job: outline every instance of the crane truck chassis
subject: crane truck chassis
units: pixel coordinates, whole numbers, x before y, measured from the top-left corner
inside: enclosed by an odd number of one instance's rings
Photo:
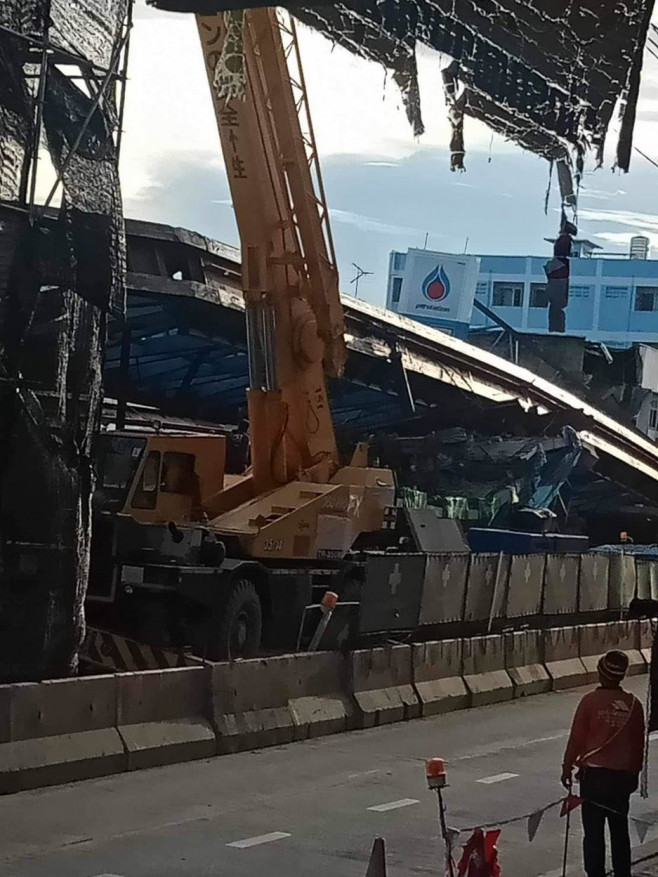
[[[197,655],[213,660],[255,656],[262,645],[271,650],[295,648],[306,608],[318,603],[327,589],[337,592],[343,601],[358,599],[363,570],[357,554],[358,547],[384,547],[391,535],[387,528],[395,490],[388,470],[365,469],[372,484],[346,486],[340,482],[330,485],[301,484],[301,502],[294,515],[290,506],[281,507],[281,490],[246,503],[250,510],[250,531],[246,537],[217,530],[219,517],[211,521],[208,510],[228,491],[244,490],[251,477],[224,473],[225,439],[220,436],[136,434],[109,431],[99,441],[87,617],[91,625],[118,631],[153,645],[190,649]],[[290,544],[297,546],[297,559],[288,558]],[[367,521],[359,509],[367,508]]]

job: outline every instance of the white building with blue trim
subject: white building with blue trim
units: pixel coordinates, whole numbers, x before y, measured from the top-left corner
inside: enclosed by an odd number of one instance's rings
[[[566,311],[566,334],[581,337],[613,347],[627,347],[636,342],[658,344],[658,260],[647,259],[648,246],[641,243],[645,238],[634,238],[629,258],[599,253],[600,247],[586,240],[575,240],[571,263],[569,302]],[[473,297],[517,331],[535,334],[548,334],[545,264],[551,256],[548,247],[546,256],[479,255],[479,268],[474,291],[453,282],[449,293],[463,298],[460,309],[470,308],[470,317],[466,318],[471,329],[480,329],[494,324],[473,303]],[[392,252],[390,256],[387,307],[430,325],[464,336],[467,329],[462,315],[458,321],[429,309],[428,303],[411,305],[407,288],[411,282],[408,261],[422,253],[425,260],[434,258],[439,274],[445,260],[464,258],[428,251],[410,250],[406,252]],[[423,292],[420,283],[417,301]]]

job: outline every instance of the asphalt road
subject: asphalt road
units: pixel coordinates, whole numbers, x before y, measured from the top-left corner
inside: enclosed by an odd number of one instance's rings
[[[439,717],[275,748],[25,793],[0,799],[0,874],[7,877],[239,877],[262,874],[271,877],[363,877],[374,836],[386,838],[390,877],[431,874],[443,877],[438,837],[436,796],[425,788],[424,759],[433,755],[446,759],[451,787],[446,792],[449,825],[462,829],[526,814],[562,796],[558,778],[570,718],[583,691],[554,694]],[[525,877],[557,877],[561,872],[564,823],[553,809],[545,815],[534,841],[529,844],[525,821],[504,827],[499,846],[503,873]],[[634,798],[633,813],[654,823],[641,846],[634,836],[636,858],[655,850],[658,837],[658,784],[653,799]],[[576,812],[570,841],[569,874],[580,874],[580,818]],[[644,699],[646,676],[630,682],[630,687]]]

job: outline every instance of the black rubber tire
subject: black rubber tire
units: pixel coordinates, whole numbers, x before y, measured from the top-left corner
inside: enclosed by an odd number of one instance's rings
[[[237,658],[248,658],[257,656],[260,648],[262,631],[262,607],[255,587],[252,582],[246,579],[240,579],[235,582],[219,618],[213,626],[208,645],[208,657],[212,660],[231,660]]]

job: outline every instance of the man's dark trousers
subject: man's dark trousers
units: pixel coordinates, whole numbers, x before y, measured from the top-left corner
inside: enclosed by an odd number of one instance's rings
[[[631,877],[631,850],[628,821],[629,803],[630,795],[637,787],[638,781],[637,774],[603,768],[582,768],[580,780],[580,795],[583,799],[582,808],[584,865],[587,877],[605,877],[605,823],[609,826],[614,877]]]

